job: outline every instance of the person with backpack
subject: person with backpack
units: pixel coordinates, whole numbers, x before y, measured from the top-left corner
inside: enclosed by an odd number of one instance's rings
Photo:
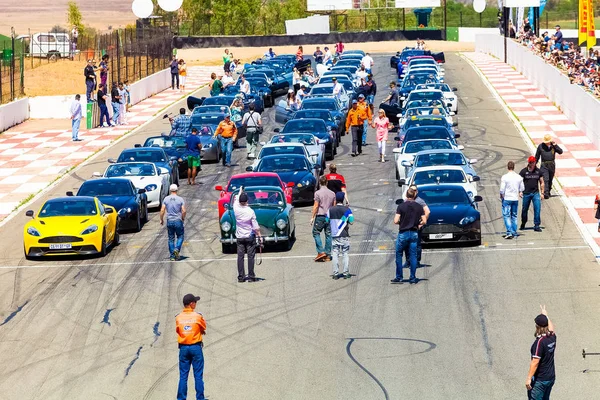
[[[349,253],[350,245],[349,224],[354,223],[354,217],[350,208],[344,205],[345,197],[345,193],[341,191],[336,193],[336,205],[330,208],[327,213],[327,221],[330,225],[332,240],[332,259],[333,269],[332,278],[335,280],[342,278],[347,279],[351,277],[349,270]],[[339,259],[342,258],[343,271],[341,275],[339,272]]]
[[[256,154],[257,144],[259,140],[259,136],[262,131],[262,122],[261,115],[255,111],[255,104],[250,102],[249,106],[249,111],[244,114],[242,121],[243,126],[246,128],[247,156],[247,159],[256,159]]]

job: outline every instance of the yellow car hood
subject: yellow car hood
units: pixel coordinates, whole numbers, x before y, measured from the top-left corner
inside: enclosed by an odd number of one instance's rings
[[[98,231],[102,231],[103,224],[103,218],[99,216],[58,216],[56,217],[36,218],[28,223],[25,228],[26,231],[29,226],[35,227],[41,235],[41,237],[59,235],[80,236],[85,229],[92,225],[98,225]]]

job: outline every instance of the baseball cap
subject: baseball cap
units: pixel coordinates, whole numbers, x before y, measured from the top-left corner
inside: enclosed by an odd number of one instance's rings
[[[342,191],[336,193],[336,202],[343,202],[345,198],[345,193]]]
[[[170,186],[170,190],[171,192],[175,192],[178,191],[178,186],[175,184],[171,184]]]
[[[337,81],[337,79],[338,78],[334,77],[333,76],[332,81]]]
[[[192,294],[186,294],[183,298],[183,303],[185,307],[193,302],[196,302],[200,300],[200,297]]]
[[[248,195],[246,193],[242,193],[239,197],[239,202],[243,203],[248,202]]]
[[[535,156],[529,156],[528,161],[528,163],[536,163],[536,159]]]
[[[362,94],[359,94],[358,98],[360,99],[360,98],[364,99],[366,97]]]
[[[536,324],[537,325],[541,327],[547,327],[549,323],[548,320],[547,316],[542,314],[539,314],[534,320]]]
[[[353,101],[352,99],[352,104],[357,104],[358,103],[356,99],[354,99]]]

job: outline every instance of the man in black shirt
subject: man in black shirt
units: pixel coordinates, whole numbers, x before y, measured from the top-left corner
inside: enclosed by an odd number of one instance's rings
[[[88,103],[92,101],[91,95],[93,91],[96,80],[96,74],[94,69],[92,60],[91,59],[87,61],[87,65],[84,70],[85,81],[86,85],[86,94]]]
[[[542,177],[542,172],[536,167],[536,159],[533,155],[528,158],[528,166],[521,171],[520,174],[523,178],[524,186],[520,229],[524,230],[527,222],[529,206],[533,201],[534,215],[534,231],[541,232],[542,230],[540,226],[541,222],[541,200],[540,191],[544,192],[544,183]]]
[[[396,87],[396,83],[397,82],[393,81],[390,84],[390,90],[389,94],[383,101],[383,103],[387,103],[391,105],[400,103],[399,102],[399,95],[398,91]]]
[[[555,381],[555,371],[554,358],[556,346],[556,337],[553,324],[547,315],[546,307],[541,305],[541,313],[535,319],[536,328],[535,335],[536,338],[531,347],[531,360],[526,385],[529,400],[546,400],[550,399],[550,394]]]
[[[315,62],[318,64],[322,63],[323,61],[323,52],[321,51],[319,45],[318,47],[317,45],[316,50],[314,53]]]
[[[412,187],[407,190],[407,200],[399,205],[393,222],[399,226],[399,232],[396,244],[396,274],[395,278],[391,280],[391,283],[403,283],[402,270],[403,266],[402,255],[408,248],[410,268],[410,277],[409,282],[412,284],[419,282],[415,276],[417,267],[417,253],[418,229],[425,224],[424,210],[422,205],[415,201],[416,195],[416,191]]]
[[[556,167],[555,164],[555,158],[556,154],[562,154],[563,150],[553,141],[551,135],[547,134],[544,137],[544,141],[538,147],[536,153],[536,163],[541,159],[540,169],[542,173],[544,181],[544,198],[549,199]]]
[[[105,86],[101,83],[98,87],[97,96],[97,100],[100,110],[100,114],[99,127],[109,127],[110,119],[108,109],[106,103],[108,97],[106,94],[106,90]],[[103,119],[105,122],[103,124]],[[104,119],[105,116],[105,120]]]

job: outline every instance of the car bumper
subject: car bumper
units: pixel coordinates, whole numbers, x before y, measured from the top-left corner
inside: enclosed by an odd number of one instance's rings
[[[119,224],[118,226],[119,230],[124,230],[137,228],[138,215],[138,211],[133,210],[129,213],[123,215],[119,214]]]
[[[421,237],[423,243],[432,244],[459,243],[479,242],[481,239],[481,233],[480,222],[478,221],[470,225],[463,227],[451,224],[440,224],[428,225],[422,230]]]
[[[159,207],[160,203],[160,198],[161,190],[162,189],[158,188],[154,190],[149,192],[146,192],[148,205],[148,208],[152,208]]]
[[[289,241],[290,237],[286,235],[280,235],[274,234],[271,236],[266,236],[262,235],[262,237],[263,241],[267,244],[274,244]],[[231,237],[225,238],[222,237],[220,240],[221,243],[226,244],[235,244],[237,243],[237,239],[235,237]]]
[[[299,203],[310,202],[310,203],[314,202],[314,198],[315,188],[314,186],[305,186],[301,187],[295,186],[292,190],[292,197],[293,203]]]
[[[201,156],[200,154],[201,161],[217,161],[218,157],[218,146],[214,145],[210,148],[201,150]]]
[[[102,243],[102,234],[99,230],[98,233],[82,236],[74,236],[82,240],[69,239],[71,241],[63,241],[52,243],[39,242],[49,238],[29,239],[24,245],[24,250],[26,255],[30,257],[58,256],[65,255],[87,255],[96,254],[101,251]],[[51,244],[54,245],[70,245],[72,248],[64,249],[50,249]]]

